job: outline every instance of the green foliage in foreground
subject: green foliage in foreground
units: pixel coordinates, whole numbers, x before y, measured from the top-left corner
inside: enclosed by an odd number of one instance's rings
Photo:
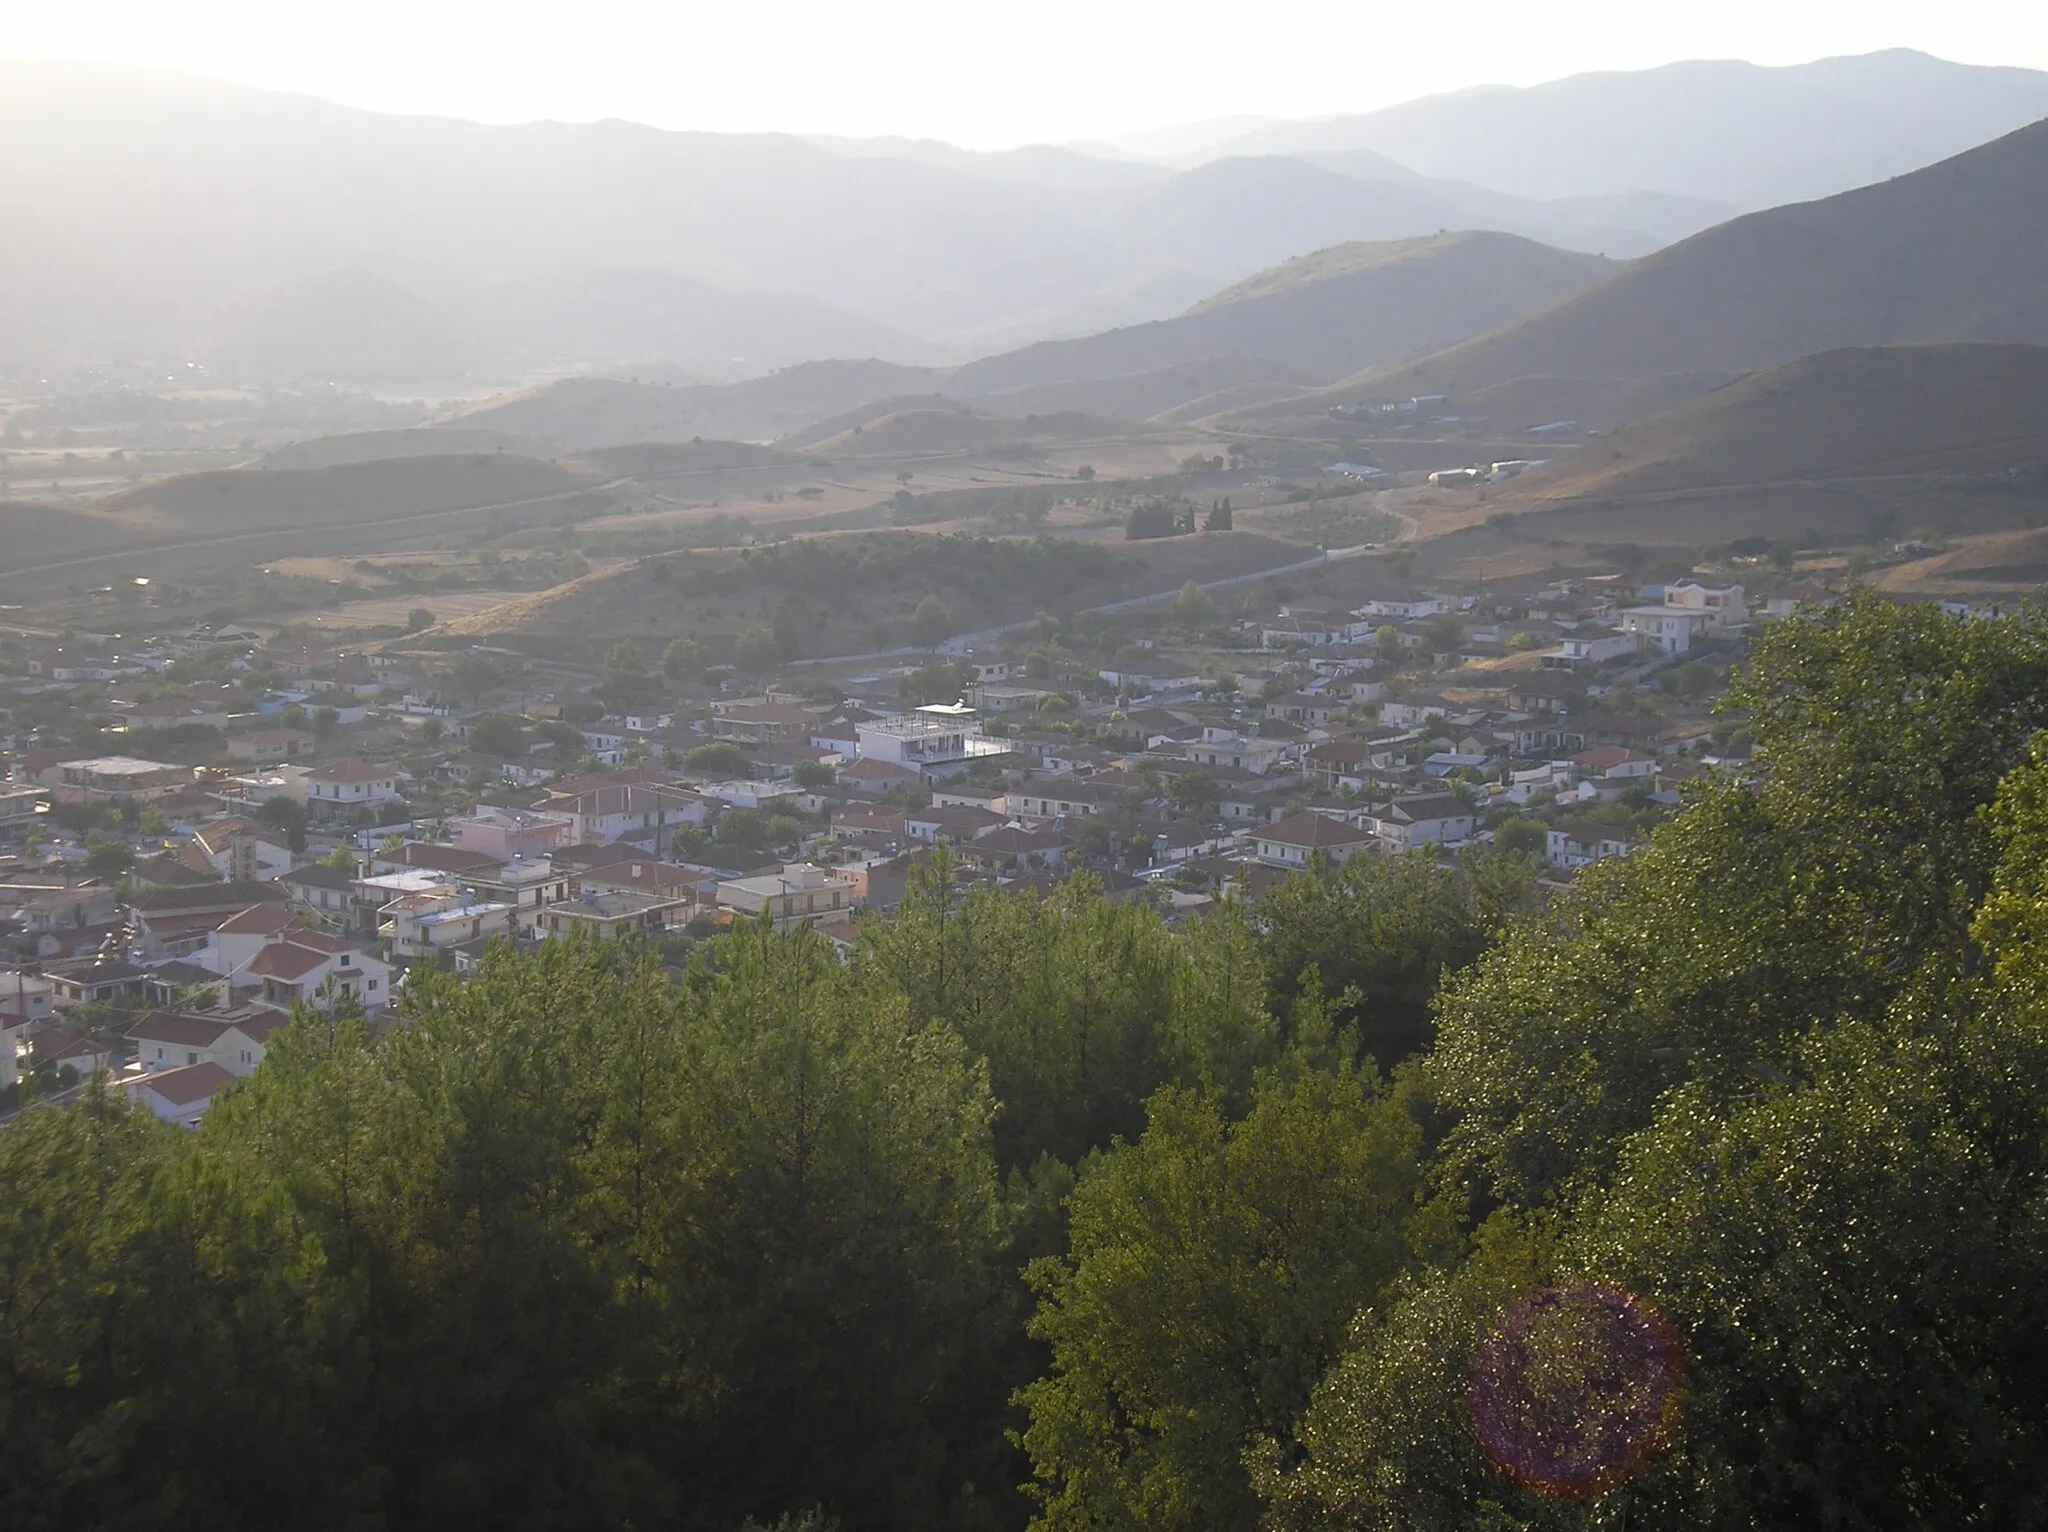
[[[1178,930],[1079,881],[1046,901],[958,888],[941,860],[843,965],[820,939],[747,928],[701,945],[679,987],[633,948],[495,952],[479,978],[411,986],[396,1030],[305,1014],[190,1135],[105,1103],[33,1113],[0,1133],[0,1526],[600,1526],[1110,1529],[2041,1527],[2048,1517],[2048,741],[2048,630],[2033,619],[1972,624],[1865,600],[1771,630],[1736,696],[1756,727],[1757,783],[1707,788],[1636,856],[1535,907],[1520,860],[1360,861]],[[1684,1345],[1688,1389],[1669,1448],[1602,1500],[1543,1500],[1497,1473],[1474,1426],[1473,1369],[1507,1312],[1548,1283],[1625,1287],[1660,1311]]]

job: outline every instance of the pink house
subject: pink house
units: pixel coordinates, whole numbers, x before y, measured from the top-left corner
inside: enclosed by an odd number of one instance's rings
[[[555,849],[572,843],[573,820],[567,815],[513,810],[484,806],[471,815],[452,822],[458,848],[485,855],[501,863],[547,855]]]

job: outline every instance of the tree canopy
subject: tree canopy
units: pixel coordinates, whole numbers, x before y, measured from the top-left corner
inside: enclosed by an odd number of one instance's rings
[[[2048,1523],[2048,1197],[2048,625],[2034,615],[1972,623],[1866,596],[1761,634],[1732,697],[1755,731],[1748,769],[1702,782],[1635,854],[1536,890],[1529,844],[1459,858],[1362,856],[1179,922],[1079,876],[1048,892],[970,886],[943,851],[917,864],[895,915],[865,920],[844,956],[820,935],[747,922],[698,941],[492,947],[473,976],[412,969],[391,1024],[305,1007],[189,1133],[96,1090],[0,1128],[0,1425],[10,1446],[0,1516],[5,1527],[459,1526],[924,1529],[1440,1529],[2030,1527]]]

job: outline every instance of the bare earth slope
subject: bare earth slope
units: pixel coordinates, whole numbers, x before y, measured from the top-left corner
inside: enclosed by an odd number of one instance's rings
[[[1683,373],[1740,372],[1835,347],[1968,340],[2048,341],[2048,197],[2048,120],[1937,165],[1821,201],[1778,208],[1734,220],[1638,261],[1613,277],[1552,307],[1374,379],[1385,394],[1464,392],[1522,377],[1633,379]]]

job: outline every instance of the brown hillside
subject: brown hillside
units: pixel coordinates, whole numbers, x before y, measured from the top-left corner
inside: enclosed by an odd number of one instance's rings
[[[1833,350],[1756,373],[1632,426],[1517,480],[1508,498],[1553,500],[1830,479],[2001,470],[2020,462],[2048,458],[2048,346],[1959,344]]]
[[[144,511],[166,519],[196,536],[269,526],[312,525],[519,502],[589,488],[600,482],[593,474],[573,472],[553,463],[510,454],[479,453],[382,459],[313,470],[233,469],[177,476],[113,496],[103,506],[110,512]]]
[[[1306,551],[1301,546],[1238,531],[1131,543],[1088,543],[1067,539],[1002,541],[896,532],[804,538],[759,549],[666,556],[599,573],[450,623],[450,633],[526,642],[562,654],[600,655],[610,643],[629,637],[655,652],[673,636],[692,636],[722,655],[738,632],[767,622],[784,599],[801,612],[805,655],[853,654],[908,644],[910,617],[923,597],[936,594],[953,615],[955,632],[1029,620],[1040,609],[1063,613],[1146,595],[1174,593],[1187,579],[1210,580],[1298,563]]]
[[[2048,530],[2017,530],[1990,534],[1974,538],[1934,556],[1881,572],[1873,581],[1878,588],[1909,595],[1979,597],[2004,591],[2033,592],[2048,581]]]
[[[1255,357],[1328,380],[1433,350],[1548,306],[1613,272],[1617,265],[1600,257],[1561,251],[1510,234],[1462,232],[1417,239],[1339,245],[1259,272],[1177,317],[1073,340],[1047,342],[956,368],[947,390],[972,399],[1029,386],[1130,375],[1227,356]]]
[[[776,448],[748,442],[708,440],[692,442],[648,442],[583,451],[570,460],[573,466],[585,468],[609,478],[618,477],[653,480],[669,477],[764,469],[788,469],[804,473],[816,470],[816,462]]]
[[[1138,423],[1066,411],[1026,418],[982,416],[958,407],[951,409],[924,408],[893,412],[816,443],[813,450],[822,456],[869,457],[914,454],[985,451],[1019,444],[1044,445],[1144,435],[1155,428]]]
[[[1291,396],[1316,381],[1302,370],[1248,355],[1207,358],[1130,375],[1029,385],[982,396],[977,403],[1003,414],[1021,416],[1068,410],[1132,420],[1166,417],[1197,418],[1223,406],[1187,413],[1203,401],[1241,395],[1253,389]]]
[[[315,469],[401,457],[443,455],[454,453],[506,452],[536,457],[537,442],[495,431],[435,427],[376,430],[314,438],[285,445],[263,454],[253,466],[265,469]]]
[[[875,399],[930,388],[934,374],[927,369],[874,361],[806,363],[731,385],[666,386],[599,378],[568,379],[482,404],[448,422],[463,428],[483,427],[552,442],[569,451],[665,440],[713,439],[768,440]]]
[[[1740,372],[1843,346],[1982,340],[2048,342],[2048,240],[2048,120],[1922,170],[1822,200],[1771,209],[1722,224],[1636,262],[1615,276],[1546,310],[1379,376],[1384,394],[1460,393],[1522,377],[1636,378],[1685,373]]]
[[[929,411],[971,415],[977,413],[959,401],[938,393],[924,393],[911,395],[896,395],[864,401],[852,408],[840,411],[779,437],[775,444],[778,449],[790,451],[807,451],[826,441],[867,427],[887,417],[900,414]]]
[[[605,496],[592,494],[606,482],[596,474],[506,452],[393,458],[308,470],[243,468],[178,475],[117,494],[94,507],[10,518],[9,534],[0,538],[0,572],[88,554],[118,558],[126,550],[154,550],[164,567],[194,567],[214,561],[229,539],[245,558],[275,552],[335,551],[360,547],[373,531],[396,524],[476,513],[479,521],[503,509],[514,521],[544,519],[569,511],[586,516],[610,507]]]

